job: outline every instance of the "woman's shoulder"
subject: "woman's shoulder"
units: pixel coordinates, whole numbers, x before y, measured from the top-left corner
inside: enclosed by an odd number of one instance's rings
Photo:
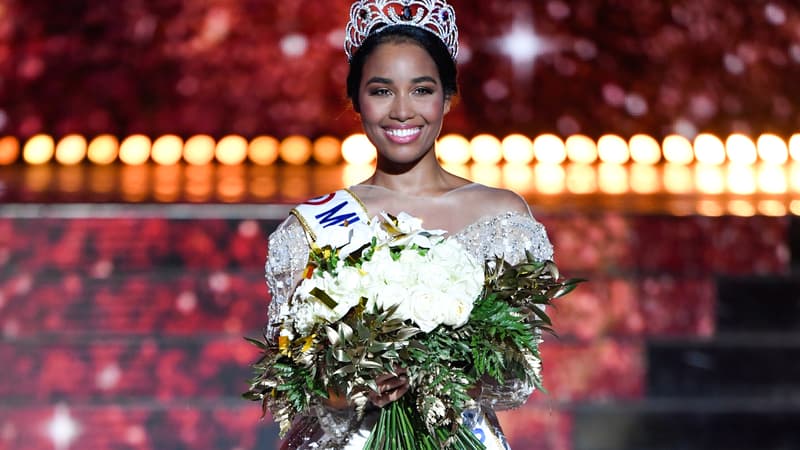
[[[527,202],[518,194],[513,191],[506,189],[493,187],[477,183],[473,183],[462,191],[465,196],[465,200],[482,209],[481,215],[496,215],[506,213],[519,213],[525,215],[530,215],[530,209]]]

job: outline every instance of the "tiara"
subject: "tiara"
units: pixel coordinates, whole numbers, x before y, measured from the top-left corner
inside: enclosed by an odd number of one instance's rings
[[[397,25],[408,25],[422,28],[435,34],[446,46],[452,58],[456,60],[458,52],[458,30],[456,25],[455,10],[444,0],[358,0],[351,6],[349,23],[347,24],[344,48],[348,61],[371,33],[386,26]]]

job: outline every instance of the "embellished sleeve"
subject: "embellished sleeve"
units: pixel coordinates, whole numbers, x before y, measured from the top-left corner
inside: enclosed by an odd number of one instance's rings
[[[273,321],[278,315],[281,306],[288,302],[292,295],[295,285],[300,278],[308,259],[308,246],[302,226],[294,219],[290,217],[280,224],[276,230],[269,236],[267,258],[265,268],[265,276],[271,299],[268,308],[268,319],[265,331],[265,337],[274,343],[278,334],[278,324]]]
[[[528,251],[538,260],[553,260],[553,249],[543,225],[529,215],[516,212],[510,212],[490,219],[482,226],[473,227],[458,237],[469,251],[481,259],[501,257],[513,265],[523,261]],[[504,384],[499,384],[493,379],[489,378],[482,383],[479,401],[482,405],[495,410],[511,409],[521,406],[533,392],[534,386],[522,379],[507,378]],[[526,359],[529,371],[538,375],[541,373],[541,362],[532,355]]]
[[[269,236],[265,276],[271,299],[268,308],[268,318],[264,334],[266,339],[274,343],[277,339],[279,332],[279,324],[273,321],[279,314],[280,307],[289,301],[308,261],[308,242],[302,225],[293,217],[289,217]],[[311,440],[318,440],[321,432],[325,434],[325,439],[336,441],[342,439],[353,429],[354,409],[339,410],[328,408],[321,404],[314,404],[305,417],[299,419],[287,435],[287,442],[305,442]]]

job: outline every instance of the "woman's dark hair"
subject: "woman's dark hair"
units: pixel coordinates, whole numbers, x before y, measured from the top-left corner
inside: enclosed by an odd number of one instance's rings
[[[445,98],[449,99],[456,95],[458,90],[457,81],[457,68],[445,44],[435,34],[422,28],[408,25],[392,25],[384,28],[368,36],[363,43],[353,55],[350,61],[350,68],[347,79],[347,94],[356,112],[360,112],[360,106],[358,100],[360,84],[362,80],[363,68],[368,56],[380,45],[387,42],[396,43],[410,42],[418,45],[427,51],[437,66],[442,85]]]

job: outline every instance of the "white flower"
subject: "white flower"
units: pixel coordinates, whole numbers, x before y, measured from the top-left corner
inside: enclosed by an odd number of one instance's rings
[[[396,228],[401,232],[405,234],[409,234],[413,232],[416,232],[422,229],[422,220],[408,214],[404,212],[400,212],[397,217]]]
[[[407,311],[412,321],[424,332],[429,333],[438,326],[443,323],[448,305],[447,299],[442,292],[435,290],[429,289],[423,286],[419,286],[410,292]]]
[[[343,259],[352,253],[370,243],[374,233],[371,225],[360,222],[356,222],[345,226],[335,226],[327,228],[324,233],[320,233],[315,242],[318,247],[324,247],[328,246],[334,249],[338,249],[339,257]]]

